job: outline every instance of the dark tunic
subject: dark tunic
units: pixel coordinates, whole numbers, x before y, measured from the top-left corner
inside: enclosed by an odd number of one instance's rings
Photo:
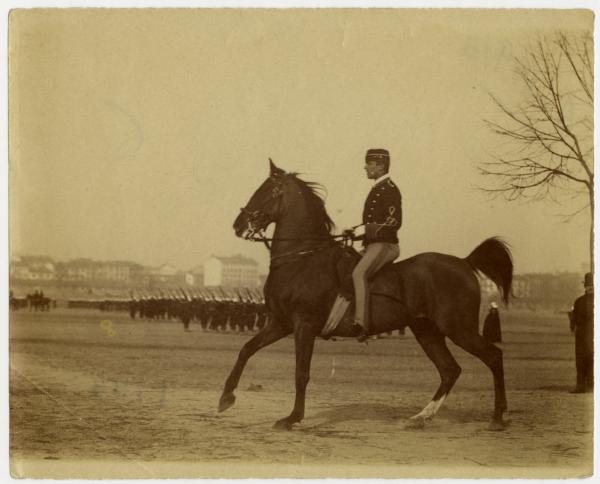
[[[498,309],[492,307],[489,312],[484,321],[482,336],[489,342],[493,343],[502,342],[500,321]]]
[[[591,389],[593,386],[593,340],[594,329],[593,308],[593,293],[587,293],[577,299],[574,304],[572,319],[572,326],[575,333],[575,348],[577,379],[577,387],[580,389]]]
[[[401,194],[398,188],[391,179],[387,178],[373,186],[367,197],[364,206],[362,220],[365,227],[365,234],[363,238],[363,242],[365,246],[371,243],[376,242],[398,243],[397,233],[402,224],[402,199]]]

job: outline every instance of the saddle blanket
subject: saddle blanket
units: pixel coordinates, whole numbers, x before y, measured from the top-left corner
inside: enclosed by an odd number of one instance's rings
[[[329,337],[335,330],[338,326],[340,322],[344,317],[348,310],[351,304],[351,301],[342,296],[338,296],[335,301],[331,310],[327,321],[321,332],[321,337]]]

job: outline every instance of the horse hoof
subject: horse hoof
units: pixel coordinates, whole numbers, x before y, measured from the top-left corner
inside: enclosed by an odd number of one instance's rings
[[[488,429],[490,431],[502,431],[506,429],[507,423],[504,421],[495,419],[490,422]]]
[[[232,393],[223,393],[220,399],[219,403],[218,412],[222,412],[226,410],[232,406],[235,402],[236,396]]]
[[[420,418],[413,418],[409,419],[407,423],[405,425],[405,429],[410,430],[419,430],[424,428],[425,426],[425,419],[418,417]]]
[[[282,419],[278,421],[273,425],[273,429],[278,430],[284,430],[288,431],[292,429],[292,423],[287,419]]]

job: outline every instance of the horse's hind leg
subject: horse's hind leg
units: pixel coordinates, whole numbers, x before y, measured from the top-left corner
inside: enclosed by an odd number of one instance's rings
[[[504,377],[502,350],[486,340],[477,333],[451,335],[450,338],[453,342],[468,352],[480,359],[492,372],[494,380],[495,398],[495,405],[493,417],[490,427],[491,430],[501,430],[505,428],[505,423],[503,420],[503,415],[507,408]]]
[[[233,405],[235,401],[235,396],[233,392],[237,387],[243,371],[247,362],[251,356],[261,349],[279,340],[285,336],[291,333],[291,330],[276,324],[271,324],[264,328],[246,343],[240,351],[236,362],[226,381],[223,392],[220,398],[218,411],[221,412],[227,409]]]
[[[460,367],[446,346],[445,337],[439,330],[432,321],[424,319],[419,319],[410,327],[417,340],[427,355],[435,365],[440,375],[441,383],[431,401],[425,406],[421,412],[411,417],[408,427],[417,428],[422,427],[425,421],[433,418],[439,410],[446,397],[454,385],[461,372]]]

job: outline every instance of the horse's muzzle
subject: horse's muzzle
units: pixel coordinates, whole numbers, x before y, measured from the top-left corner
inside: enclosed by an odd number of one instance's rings
[[[248,218],[244,212],[242,211],[237,217],[234,222],[233,227],[235,233],[237,237],[243,237],[244,233],[249,227],[249,223]]]

